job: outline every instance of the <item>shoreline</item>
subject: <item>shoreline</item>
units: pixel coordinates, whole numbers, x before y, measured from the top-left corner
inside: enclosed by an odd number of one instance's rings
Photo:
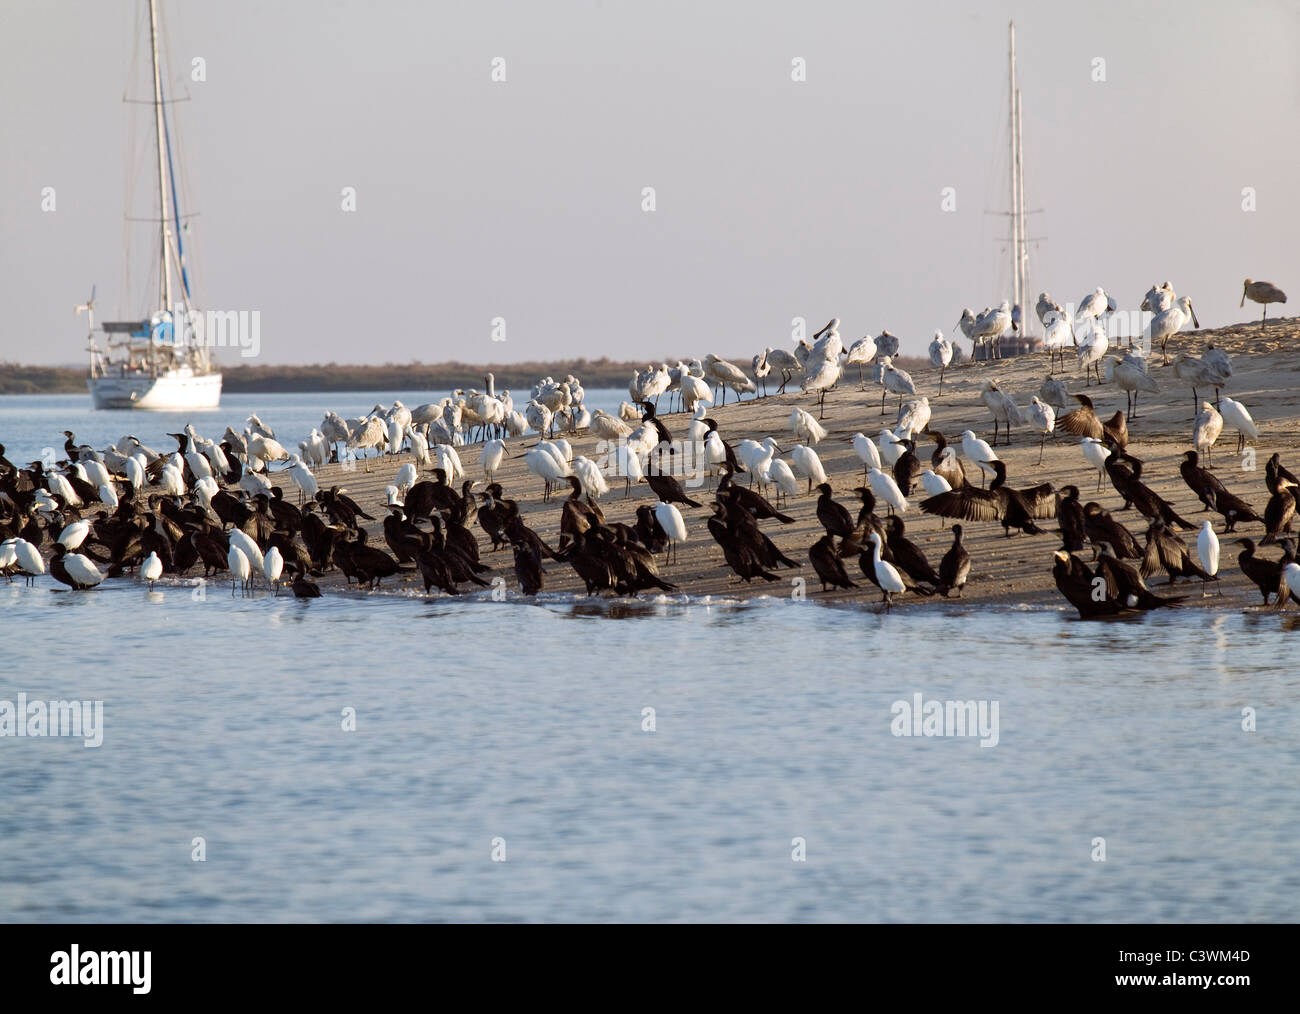
[[[1199,352],[1209,339],[1234,357],[1234,373],[1223,394],[1244,401],[1260,428],[1254,471],[1236,469],[1235,432],[1224,429],[1214,456],[1216,475],[1261,513],[1267,500],[1263,463],[1275,449],[1293,469],[1300,467],[1300,319],[1273,320],[1262,336],[1256,323],[1178,335],[1169,345],[1170,361],[1181,351]],[[1221,541],[1219,596],[1196,580],[1181,579],[1171,587],[1160,573],[1148,581],[1155,594],[1188,596],[1176,607],[1248,612],[1262,603],[1257,589],[1239,571],[1234,537],[1261,538],[1262,525],[1242,523],[1237,535],[1222,535],[1222,517],[1206,512],[1179,475],[1178,465],[1191,440],[1191,395],[1155,351],[1149,368],[1162,393],[1146,396],[1130,426],[1130,452],[1147,462],[1142,478],[1193,525],[1212,519]],[[686,491],[702,508],[681,507],[689,534],[673,564],[660,563],[660,575],[691,602],[793,597],[793,580],[803,578],[807,601],[879,607],[882,594],[862,576],[856,558],[845,559],[846,572],[859,588],[822,593],[807,550],[824,533],[816,517],[817,497],[800,478],[800,494],[780,508],[796,520],[788,526],[765,520],[760,526],[801,568],[777,570],[779,581],[744,584],[724,564],[721,550],[705,528],[716,479]],[[1042,534],[1005,537],[998,522],[968,522],[963,525],[972,567],[963,597],[942,600],[955,608],[1056,609],[1064,604],[1051,575],[1052,553],[1062,545],[1052,520]],[[1024,409],[1047,373],[1047,356],[1040,353],[991,362],[967,363],[947,373],[942,397],[937,396],[937,370],[913,373],[919,393],[931,397],[931,427],[954,441],[968,428],[989,440],[992,420],[978,393],[985,380],[996,378]],[[856,517],[858,504],[852,488],[862,483],[862,466],[849,440],[859,430],[873,439],[896,420],[897,397],[890,396],[881,415],[879,386],[860,391],[855,373],[846,376],[826,400],[825,437],[816,447],[838,500]],[[1010,447],[998,446],[1013,488],[1050,482],[1058,489],[1072,482],[1080,487],[1082,502],[1097,501],[1142,542],[1146,523],[1136,511],[1118,512],[1123,503],[1108,482],[1097,492],[1097,473],[1083,460],[1077,438],[1062,434],[1048,440],[1038,467],[1039,440],[1025,428],[1016,428]],[[386,513],[384,488],[413,456],[407,453],[358,459],[352,468],[334,463],[314,469],[319,486],[344,488],[376,520],[365,523],[370,544],[386,549],[381,526]],[[714,408],[709,413],[730,443],[774,435],[784,452],[795,442],[787,423],[795,405],[816,412],[814,397],[789,392]],[[507,496],[517,500],[525,523],[555,548],[564,493],[543,504],[541,480],[527,471],[521,454],[538,439],[533,434],[507,441],[507,455],[496,475]],[[925,495],[917,488],[903,516],[907,535],[936,567],[952,541],[948,521],[921,513],[916,506]],[[608,522],[634,522],[635,507],[658,500],[643,483],[625,498],[618,479],[610,479],[611,492],[599,500]],[[518,590],[510,548],[495,552],[476,522],[481,562],[492,569],[481,578],[503,577],[513,600]],[[1125,406],[1125,393],[1111,384],[1084,386],[1076,365],[1066,377],[1071,392],[1090,393],[1102,418]],[[569,565],[546,560],[544,593],[568,593],[581,602],[585,588]],[[425,597],[418,570],[385,579],[377,594],[410,594]],[[486,484],[479,464],[480,442],[457,448],[467,478],[477,479],[476,493]],[[596,458],[596,438],[586,432],[568,438],[575,454]],[[345,578],[336,570],[315,579],[326,596],[345,592]],[[895,609],[923,608],[941,600],[907,593],[896,597]],[[683,436],[689,415],[679,412],[659,416],[676,438]],[[926,465],[933,447],[921,433],[916,451]],[[471,591],[489,596],[488,590],[462,584],[465,599]],[[301,434],[276,434],[290,447]],[[283,480],[286,499],[294,500],[295,487]],[[1195,531],[1182,537],[1195,552]],[[1277,549],[1265,546],[1260,555],[1275,557]]]

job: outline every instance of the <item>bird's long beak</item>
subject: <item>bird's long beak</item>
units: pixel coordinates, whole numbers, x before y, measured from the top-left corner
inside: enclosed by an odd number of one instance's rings
[[[1189,299],[1188,306],[1191,312],[1194,325],[1195,328],[1199,329],[1199,322],[1196,315],[1193,307]]]
[[[1243,292],[1241,301],[1238,307],[1244,307],[1244,301],[1246,297],[1247,286],[1243,285]]]

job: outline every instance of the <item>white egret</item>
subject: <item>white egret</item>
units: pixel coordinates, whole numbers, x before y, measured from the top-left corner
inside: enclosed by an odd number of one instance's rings
[[[888,507],[890,512],[905,513],[907,509],[907,501],[893,476],[877,468],[872,468],[868,474],[868,484],[878,500],[883,501]]]
[[[660,501],[653,507],[654,513],[656,519],[668,538],[668,544],[666,548],[667,558],[670,562],[677,558],[677,546],[687,540],[688,533],[685,523],[680,512],[674,504]]]
[[[1090,437],[1082,437],[1080,444],[1081,450],[1088,464],[1098,471],[1098,482],[1097,491],[1101,490],[1105,472],[1105,464],[1111,455],[1111,451],[1103,441]]]
[[[1204,521],[1198,536],[1196,546],[1202,570],[1210,577],[1216,575],[1219,569],[1220,547],[1219,541],[1210,521]],[[1207,579],[1203,577],[1203,594]]]
[[[239,583],[246,591],[249,585],[251,576],[250,560],[239,547],[232,544],[229,548],[227,558],[228,568],[232,577],[232,598],[235,594],[236,583]]]
[[[496,438],[485,442],[480,455],[480,465],[486,478],[489,482],[494,480],[497,471],[500,467],[505,456],[506,448],[504,440]]]
[[[996,454],[987,442],[977,437],[974,432],[968,429],[961,434],[961,453],[963,457],[980,467],[982,471],[991,476],[995,474],[995,469],[988,463],[998,460]]]
[[[62,529],[56,541],[60,543],[70,551],[76,550],[83,544],[89,533],[90,527],[86,521],[79,520],[69,524]]]
[[[274,594],[278,596],[278,587],[284,566],[284,560],[278,547],[273,546],[268,549],[264,557],[262,571],[268,583],[274,590]]]
[[[1255,442],[1259,434],[1258,428],[1246,407],[1240,402],[1228,397],[1221,397],[1219,411],[1225,424],[1237,430],[1238,434],[1237,454],[1241,451],[1247,441]]]
[[[795,473],[798,477],[805,477],[808,481],[808,492],[810,493],[813,485],[827,482],[826,472],[815,450],[804,445],[796,444],[790,448],[789,452]]]
[[[896,568],[890,563],[882,559],[882,547],[880,534],[873,530],[869,536],[873,549],[873,566],[877,584],[882,590],[885,609],[892,609],[892,596],[904,592],[906,586]]]
[[[864,478],[870,468],[881,468],[881,457],[874,442],[868,438],[863,433],[859,432],[854,434],[851,439],[855,452],[864,465]]]

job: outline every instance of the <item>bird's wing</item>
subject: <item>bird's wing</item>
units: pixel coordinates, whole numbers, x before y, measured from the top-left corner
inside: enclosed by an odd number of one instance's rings
[[[1103,435],[1103,427],[1092,411],[1080,408],[1057,418],[1057,428],[1073,435],[1090,437],[1099,440]]]
[[[1050,519],[1057,517],[1057,508],[1058,498],[1052,483],[1044,483],[1039,485],[1025,489],[1019,491],[1031,517],[1039,519]]]
[[[999,513],[999,504],[995,493],[983,489],[963,488],[964,489],[937,494],[921,502],[920,508],[923,512],[945,517],[973,521],[997,520]]]

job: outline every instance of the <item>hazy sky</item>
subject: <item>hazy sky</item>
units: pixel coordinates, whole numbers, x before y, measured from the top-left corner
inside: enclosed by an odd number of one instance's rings
[[[1169,278],[1210,326],[1258,314],[1237,308],[1243,277],[1273,280],[1300,301],[1300,2],[931,3],[489,2],[187,2],[163,3],[173,95],[192,99],[173,108],[191,191],[197,292],[204,308],[262,311],[261,362],[494,361],[605,355],[638,360],[712,352],[739,357],[790,341],[791,317],[806,316],[813,331],[835,314],[847,339],[888,328],[919,354],[937,327],[950,332],[964,304],[979,309],[1009,294],[1004,220],[985,213],[1007,208],[1007,20],[1016,20],[1029,208],[1033,289],[1075,303],[1099,283],[1132,307],[1152,283]],[[0,361],[82,362],[85,326],[71,311],[97,282],[100,317],[151,310],[122,291],[128,124],[145,145],[148,107],[123,105],[121,96],[150,97],[129,79],[139,0],[3,0],[0,16]],[[149,158],[141,158],[135,215],[153,215]],[[492,318],[505,317],[507,341],[491,342]],[[343,187],[356,187],[356,212],[341,211]],[[956,211],[941,211],[942,188],[956,188]],[[656,211],[642,211],[642,188],[655,187]],[[205,60],[206,81],[190,81],[193,58]],[[806,82],[792,81],[793,59],[806,60]],[[1253,187],[1257,211],[1242,211],[1244,187]],[[55,188],[56,210],[42,211],[44,187]],[[505,59],[506,81],[491,80],[495,57]],[[138,291],[148,250],[131,266]],[[1105,59],[1105,81],[1093,81],[1095,58]]]

